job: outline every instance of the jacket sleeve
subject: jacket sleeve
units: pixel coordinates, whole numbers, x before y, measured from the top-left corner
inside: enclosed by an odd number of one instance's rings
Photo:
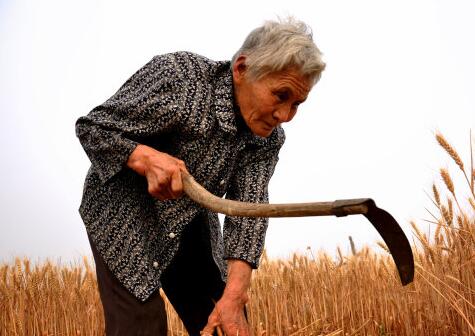
[[[76,123],[76,133],[83,147],[100,179],[104,183],[120,171],[126,163],[130,154],[138,144],[137,139],[160,134],[168,131],[175,127],[182,118],[181,114],[184,110],[180,104],[180,81],[172,54],[166,54],[155,57],[128,79],[125,83],[114,95],[101,105],[94,108],[89,114],[78,119]]]
[[[282,145],[285,140],[284,130],[278,127],[269,140],[270,145],[261,148],[248,150],[244,153],[242,163],[233,176],[227,193],[226,198],[245,202],[262,203],[268,203],[268,185],[273,173],[278,160],[278,154]],[[226,216],[224,223],[223,234],[225,249],[225,259],[238,259],[246,261],[254,268],[258,267],[260,257],[263,251],[266,231],[268,224],[268,218],[257,218]]]

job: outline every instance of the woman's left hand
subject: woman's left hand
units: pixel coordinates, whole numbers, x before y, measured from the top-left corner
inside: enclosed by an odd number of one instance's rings
[[[244,314],[244,305],[241,298],[224,297],[224,295],[216,304],[214,309],[208,319],[208,323],[202,332],[202,335],[212,335],[216,328],[220,328],[227,336],[239,335],[240,336],[250,336],[250,330]]]
[[[251,332],[247,321],[244,314],[244,308],[249,299],[247,294],[250,284],[252,269],[247,262],[239,260],[228,260],[228,280],[223,295],[220,300],[216,302],[215,307],[209,317],[208,322],[201,333],[203,335],[212,335],[218,326],[227,336],[250,336]]]

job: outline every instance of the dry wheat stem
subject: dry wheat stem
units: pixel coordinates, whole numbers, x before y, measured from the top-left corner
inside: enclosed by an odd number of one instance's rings
[[[416,233],[416,235],[420,242],[421,242],[424,249],[429,255],[433,263],[434,262],[436,261],[435,255],[425,235],[421,233],[414,221],[411,221],[410,223]]]
[[[435,219],[433,220],[425,219],[421,219],[421,220],[430,224],[440,225],[439,224],[439,219],[426,208],[424,209]]]
[[[318,319],[303,327],[289,335],[287,336],[294,336],[298,334],[303,332],[303,331],[307,329],[313,325],[321,321],[322,320]]]
[[[434,274],[431,272],[420,266],[419,265],[419,269],[423,270],[425,272],[440,283],[444,285],[460,298],[462,300],[466,302],[469,306],[475,310],[475,305],[474,305],[469,301],[461,294],[447,283],[442,280]],[[450,276],[453,279],[458,281],[461,285],[463,285],[459,280],[455,278]],[[444,275],[448,277],[449,277],[449,275]]]
[[[471,256],[470,256],[467,261],[466,261],[460,265],[459,269],[465,267],[465,265],[471,263],[471,262],[475,262],[475,254]],[[475,289],[473,292],[475,293]]]
[[[457,312],[464,320],[468,325],[473,333],[475,333],[475,328],[470,322],[467,317],[464,313],[462,309],[455,303],[454,303],[449,299],[442,293],[426,278],[422,275],[422,273],[416,270],[416,274],[417,272],[421,278],[431,287],[432,287],[435,292],[445,300],[448,304],[454,308]]]
[[[348,336],[353,336],[355,335],[362,329],[370,322],[373,320],[369,319],[367,320],[365,321],[367,322],[365,322],[356,330],[351,334]]]

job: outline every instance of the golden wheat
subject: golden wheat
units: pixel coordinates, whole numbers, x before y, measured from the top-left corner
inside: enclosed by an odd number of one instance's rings
[[[437,188],[435,184],[433,184],[432,191],[433,189],[433,194],[435,202],[439,208],[440,206],[440,195]]]
[[[453,182],[449,174],[447,169],[443,168],[440,169],[440,174],[447,188],[452,194],[453,195],[455,195],[455,190]]]
[[[436,135],[436,139],[440,146],[444,148],[449,155],[459,167],[463,172],[464,170],[464,166],[463,162],[457,152],[449,143],[441,133],[437,133]]]

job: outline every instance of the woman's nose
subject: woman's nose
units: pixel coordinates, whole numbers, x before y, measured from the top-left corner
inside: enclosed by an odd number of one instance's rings
[[[274,116],[274,118],[278,120],[280,124],[281,123],[282,123],[290,121],[291,119],[292,112],[290,107],[286,106],[283,106],[281,107],[275,111]]]

